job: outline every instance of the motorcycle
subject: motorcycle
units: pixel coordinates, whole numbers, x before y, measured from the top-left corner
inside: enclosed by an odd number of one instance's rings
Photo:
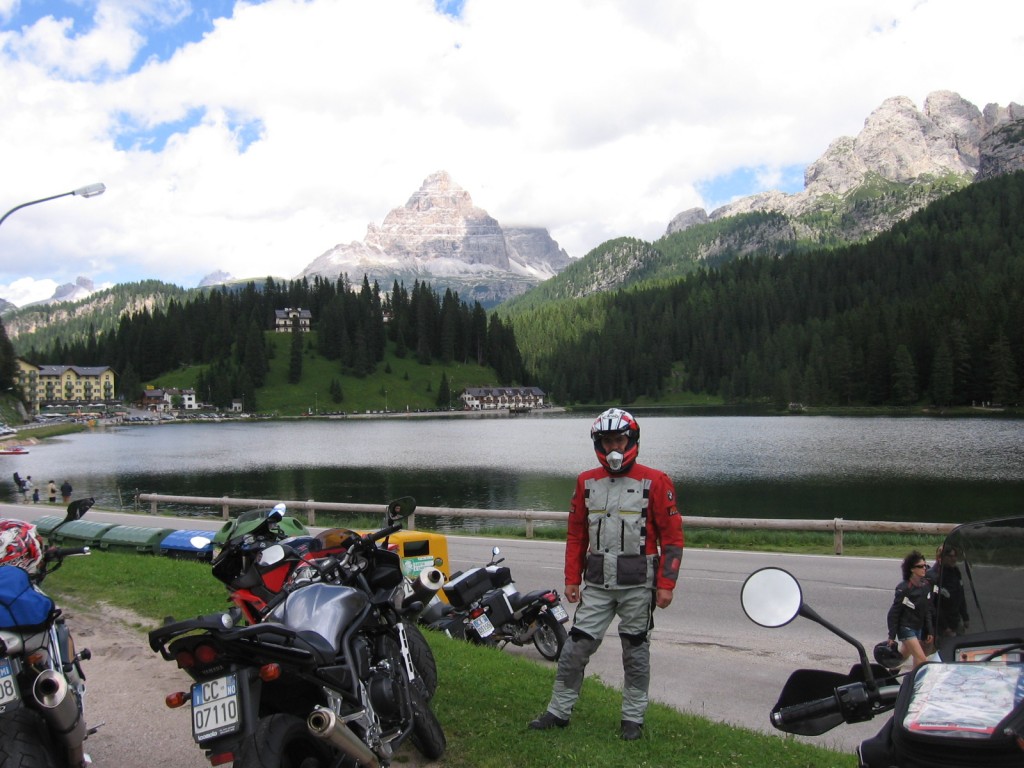
[[[84,714],[85,678],[80,662],[92,658],[87,648],[78,651],[61,611],[39,587],[47,575],[59,569],[68,557],[90,554],[90,547],[39,547],[33,525],[20,521],[3,521],[10,524],[0,535],[0,559],[8,564],[0,565],[0,766],[56,766],[77,768],[90,762],[84,750],[85,741],[97,728],[87,728]],[[68,505],[66,518],[53,531],[68,522],[80,519],[92,505],[93,499],[81,499]]]
[[[443,730],[427,701],[425,685],[412,659],[409,635],[400,607],[406,598],[399,554],[376,544],[401,529],[401,521],[415,509],[413,499],[402,499],[388,505],[388,525],[373,534],[347,533],[324,557],[306,558],[286,541],[268,544],[253,556],[253,565],[260,574],[271,574],[284,562],[294,573],[300,566],[317,570],[318,579],[300,580],[271,597],[257,623],[239,624],[239,610],[168,623],[149,632],[150,647],[168,661],[175,661],[194,681],[189,691],[173,692],[167,698],[168,706],[192,706],[192,736],[214,766],[232,762],[238,768],[264,768],[299,765],[308,768],[343,765],[386,766],[407,738],[428,759],[438,759],[447,748]]]
[[[817,623],[852,645],[861,660],[846,674],[820,670],[798,670],[790,676],[769,716],[774,727],[788,733],[817,736],[843,723],[865,722],[884,713],[893,713],[878,733],[857,746],[859,768],[908,768],[1024,765],[1024,569],[1024,517],[963,524],[951,531],[944,544],[961,553],[965,591],[972,620],[972,633],[938,637],[937,654],[913,671],[901,675],[890,666],[884,642],[875,647],[875,659],[886,663],[871,663],[863,645],[804,603],[800,583],[784,569],[766,568],[752,573],[743,584],[740,601],[749,619],[764,627],[781,627],[799,615]]]
[[[435,597],[418,618],[420,623],[454,637],[478,644],[502,647],[510,643],[522,647],[531,641],[546,660],[557,660],[568,635],[564,625],[568,620],[568,614],[556,590],[544,589],[523,594],[518,591],[508,567],[499,567],[505,558],[497,559],[501,549],[493,547],[491,561],[486,565],[455,574],[441,588],[447,603]]]
[[[291,591],[305,584],[326,579],[330,582],[371,589],[361,581],[375,582],[376,559],[368,561],[368,572],[358,574],[355,580],[346,580],[346,572],[334,569],[328,573],[319,566],[329,558],[343,554],[348,540],[359,535],[350,529],[334,528],[313,536],[301,522],[287,515],[287,506],[281,502],[271,509],[248,510],[222,526],[212,541],[218,547],[211,562],[213,575],[227,586],[230,600],[236,607],[241,618],[250,624],[258,623]],[[428,701],[434,696],[437,683],[436,663],[428,642],[413,622],[405,623],[413,661],[424,683]],[[420,601],[443,585],[444,575],[438,568],[428,568],[421,572],[416,580],[402,578],[403,598],[400,605],[403,615],[420,610]],[[260,555],[268,547],[278,543],[285,547],[285,556],[272,563],[261,562]],[[395,508],[415,509],[415,501],[409,497],[392,502]],[[209,543],[208,539],[196,536],[191,543],[199,549]],[[392,577],[385,563],[385,580]]]

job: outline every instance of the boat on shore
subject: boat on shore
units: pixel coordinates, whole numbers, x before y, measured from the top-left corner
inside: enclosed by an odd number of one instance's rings
[[[19,455],[28,454],[29,451],[20,446],[14,446],[10,447],[4,447],[0,448],[0,455]]]

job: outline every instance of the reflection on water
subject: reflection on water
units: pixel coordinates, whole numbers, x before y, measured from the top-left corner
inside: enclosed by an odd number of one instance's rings
[[[435,418],[283,422],[248,424],[191,424],[113,428],[52,439],[33,447],[29,456],[13,458],[7,465],[41,484],[70,479],[77,495],[93,495],[101,506],[131,506],[137,492],[189,495],[379,503],[408,493],[422,505],[500,509],[566,510],[576,473],[595,464],[589,437],[590,416],[548,416],[507,418]],[[953,522],[1018,514],[1024,483],[1024,422],[984,419],[777,417],[643,417],[640,460],[666,471],[675,479],[686,514],[703,516],[831,518]],[[16,498],[12,482],[6,479],[8,498]]]

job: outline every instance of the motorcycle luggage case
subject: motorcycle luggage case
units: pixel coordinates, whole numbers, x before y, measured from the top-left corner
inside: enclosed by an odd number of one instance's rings
[[[492,588],[490,574],[483,568],[474,568],[455,577],[443,585],[442,589],[450,605],[457,608],[463,608],[481,597]]]
[[[483,602],[492,623],[495,627],[499,627],[513,619],[513,611],[505,593],[499,589],[487,595]]]
[[[862,745],[862,756],[869,767],[878,764],[937,768],[1022,766],[1024,756],[1014,738],[1003,733],[1001,721],[1020,701],[1020,692],[1024,690],[1024,669],[1018,664],[972,662],[947,664],[927,663],[905,677],[894,710],[890,727]],[[880,763],[870,762],[869,757],[891,749],[891,754]],[[885,747],[879,741],[889,741]]]

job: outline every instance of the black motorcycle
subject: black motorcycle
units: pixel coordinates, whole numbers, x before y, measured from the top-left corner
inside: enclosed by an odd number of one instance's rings
[[[1024,517],[964,524],[951,531],[944,545],[961,553],[965,590],[974,632],[938,638],[939,661],[930,661],[903,675],[881,663],[871,663],[863,644],[826,620],[804,602],[800,585],[790,573],[776,568],[761,569],[748,576],[741,593],[742,607],[752,621],[766,627],[785,626],[798,615],[813,620],[855,647],[861,660],[845,674],[819,670],[798,670],[790,676],[769,716],[774,727],[787,733],[817,736],[843,723],[863,722],[890,711],[892,715],[876,736],[862,742],[857,749],[860,768],[931,768],[1024,766],[1024,521]],[[884,643],[876,648],[876,657],[889,664]]]
[[[57,766],[75,768],[86,765],[85,740],[96,730],[87,728],[84,709],[85,679],[80,662],[92,657],[87,649],[76,651],[74,640],[60,609],[39,588],[46,576],[61,567],[66,557],[91,554],[89,547],[66,548],[52,546],[42,548],[42,562],[32,574],[15,565],[0,565],[0,766]],[[68,522],[80,519],[92,505],[93,499],[81,499],[68,505],[66,518],[51,534]]]
[[[419,616],[420,623],[459,639],[464,639],[477,644],[503,647],[509,643],[521,647],[532,642],[543,657],[549,660],[557,660],[568,635],[564,625],[568,620],[568,614],[556,589],[543,589],[523,594],[518,591],[508,567],[499,566],[505,558],[497,559],[501,549],[493,547],[491,560],[487,565],[456,573],[440,588],[448,602],[435,598]]]
[[[384,767],[407,738],[427,759],[438,759],[447,748],[444,733],[428,703],[426,685],[412,660],[406,624],[401,613],[405,594],[399,554],[377,544],[402,528],[400,523],[416,506],[409,498],[388,505],[388,526],[370,535],[349,532],[324,558],[303,557],[304,566],[318,570],[318,579],[304,579],[272,596],[259,623],[236,626],[237,613],[215,614],[167,624],[149,632],[150,646],[168,660],[175,660],[195,681],[190,691],[168,695],[168,706],[192,705],[192,736],[215,766],[233,761],[236,768],[299,766],[310,768],[352,764]],[[255,567],[269,571],[296,553],[285,541],[262,548],[255,556]]]

